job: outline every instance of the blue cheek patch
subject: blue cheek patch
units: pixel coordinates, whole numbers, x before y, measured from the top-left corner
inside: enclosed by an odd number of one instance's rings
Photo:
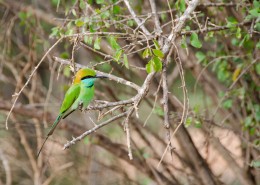
[[[95,78],[90,78],[82,80],[82,82],[84,85],[84,87],[88,87],[89,88],[93,86],[94,84]]]

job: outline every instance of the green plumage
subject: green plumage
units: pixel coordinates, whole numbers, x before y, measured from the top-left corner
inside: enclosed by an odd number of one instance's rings
[[[85,68],[78,71],[75,78],[74,83],[67,91],[66,93],[60,109],[58,117],[56,119],[50,129],[44,142],[37,155],[37,157],[38,157],[45,143],[50,135],[52,135],[60,120],[65,118],[81,106],[83,110],[87,108],[94,96],[94,81],[98,78],[106,78],[103,76],[97,76],[95,72],[93,70]]]

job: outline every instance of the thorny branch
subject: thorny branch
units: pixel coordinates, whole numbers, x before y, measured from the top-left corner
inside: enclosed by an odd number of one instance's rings
[[[91,66],[95,67],[100,66],[104,63],[108,63],[112,65],[112,70],[119,72],[118,76],[97,71],[97,73],[101,74],[116,82],[123,84],[135,90],[137,92],[132,91],[128,94],[131,98],[120,100],[115,98],[109,101],[96,101],[93,106],[89,106],[86,110],[98,110],[109,109],[100,118],[116,111],[120,114],[98,124],[94,123],[94,127],[80,134],[84,128],[79,129],[78,136],[64,145],[64,150],[82,139],[86,136],[115,121],[124,118],[123,123],[126,133],[128,153],[129,158],[132,159],[132,147],[136,147],[135,141],[131,140],[131,129],[136,127],[129,125],[139,121],[132,116],[135,112],[137,118],[139,117],[138,110],[142,101],[150,103],[153,107],[157,106],[157,102],[151,103],[147,94],[154,89],[161,89],[156,92],[156,99],[162,97],[164,115],[160,117],[166,128],[170,128],[168,133],[172,132],[171,136],[168,136],[168,142],[175,135],[177,140],[181,140],[186,144],[181,144],[188,157],[185,162],[186,167],[190,169],[194,175],[195,179],[205,184],[216,184],[213,176],[202,158],[183,125],[188,115],[189,103],[184,75],[184,68],[188,68],[194,73],[196,66],[194,61],[190,67],[188,61],[184,60],[179,52],[176,38],[182,35],[189,35],[193,33],[199,33],[202,35],[209,32],[215,32],[223,30],[230,29],[227,25],[219,24],[220,26],[214,24],[206,17],[206,23],[199,23],[202,19],[194,13],[196,6],[207,9],[209,7],[221,7],[224,9],[246,8],[248,11],[252,4],[238,3],[199,3],[199,0],[185,1],[187,8],[183,15],[178,18],[176,13],[176,9],[172,9],[168,0],[168,10],[161,11],[161,7],[157,5],[158,1],[152,0],[145,4],[149,10],[142,14],[137,15],[132,5],[129,0],[120,0],[113,4],[101,8],[100,12],[96,12],[90,5],[86,5],[86,10],[79,11],[89,18],[89,22],[96,23],[96,18],[101,14],[117,5],[126,7],[125,12],[130,12],[130,15],[117,15],[121,18],[118,22],[110,19],[102,21],[112,26],[118,25],[123,26],[124,34],[118,28],[108,32],[101,29],[95,32],[90,32],[85,29],[78,28],[74,34],[62,35],[60,39],[49,49],[36,66],[29,77],[26,77],[26,72],[32,65],[28,62],[22,74],[15,76],[15,81],[1,76],[1,79],[11,83],[18,82],[16,91],[20,89],[19,93],[14,94],[15,99],[6,119],[6,129],[9,117],[12,118],[11,111],[23,111],[16,104],[18,97],[22,94],[26,94],[31,101],[35,90],[36,78],[32,78],[43,61],[47,57],[51,62],[50,52],[57,44],[66,39],[74,42],[72,53],[72,61],[62,59],[57,57],[53,57],[56,64],[61,64],[59,69],[61,70],[63,65],[68,65],[75,70],[86,66],[75,63],[77,47],[83,47],[87,50],[93,52],[105,60]],[[154,46],[151,41],[158,40],[164,55],[161,80],[158,86],[156,73],[145,74],[134,71],[134,74],[138,77],[143,80],[143,84],[139,86],[128,76],[121,71],[122,63],[121,58],[118,64],[113,63],[115,51],[111,50],[111,46],[106,43],[105,39],[111,36],[117,38],[125,55],[131,59],[129,66],[144,71],[146,62],[145,60],[140,60],[140,53],[147,48],[152,49]],[[3,5],[15,15],[11,20],[10,27],[13,27],[19,11],[31,12],[37,19],[42,20],[56,26],[61,26],[60,21],[64,21],[62,28],[70,21],[75,21],[67,15],[66,19],[58,19],[54,20],[52,15],[44,16],[44,12],[39,9],[23,5],[10,1],[10,3],[0,2]],[[203,119],[205,122],[216,125],[213,119],[215,115],[220,107],[222,102],[233,88],[240,83],[244,83],[242,77],[249,69],[252,70],[252,77],[259,84],[258,75],[253,69],[258,58],[254,57],[256,60],[240,72],[226,92],[224,96],[220,101],[212,119],[208,118]],[[236,162],[228,153],[220,142],[216,142],[216,137],[212,136],[215,140],[212,141],[221,155],[227,162],[230,161],[234,172],[240,174],[239,181],[243,184],[253,184],[247,180],[246,174],[242,168],[240,169],[239,165],[234,165]],[[24,133],[19,125],[15,125],[36,176],[40,174],[38,168],[42,167],[43,161],[36,162]],[[182,103],[173,95],[169,91],[174,80],[179,73],[182,85],[183,101]],[[254,27],[256,19],[249,21],[241,21],[233,26],[241,29],[245,28],[252,38],[255,34],[259,34]],[[85,44],[83,40],[85,36],[94,38],[98,37],[102,39],[101,50],[97,50],[91,45]],[[167,73],[167,65],[170,61],[173,52],[176,66],[174,70],[179,72],[172,76],[173,80],[167,80],[169,77]],[[185,22],[190,19],[196,23],[194,30],[183,31],[183,27]],[[164,157],[171,143],[163,142],[162,146],[166,145],[166,149],[161,158],[155,161],[160,161],[158,165],[165,164]],[[155,176],[159,184],[163,184],[163,179],[156,170],[151,168],[149,172]],[[251,142],[247,150],[246,163],[250,162],[250,150],[254,150],[256,146]],[[37,117],[40,121],[43,115],[38,115],[36,110],[35,112],[27,111],[27,117]],[[8,61],[5,65],[13,74],[19,72]],[[39,124],[35,125],[38,144],[41,137]],[[158,18],[164,14],[170,14],[166,22]],[[10,39],[9,43],[14,41],[19,47],[23,48],[22,42]],[[177,112],[178,116],[170,115],[170,111],[176,109],[182,113]],[[127,25],[127,20],[133,20],[136,24],[132,26]],[[205,68],[196,79],[203,79]],[[174,130],[170,130],[174,122],[178,123]],[[50,183],[54,175],[45,181],[46,184]],[[28,91],[27,87],[31,80],[32,86]],[[111,91],[112,88],[104,84],[104,87]],[[248,116],[247,110],[243,110],[244,116]],[[123,158],[127,158],[127,150],[125,150]],[[60,167],[63,169],[68,168],[71,164]],[[77,1],[73,6],[73,8],[77,7],[79,3]],[[22,77],[25,77],[25,86],[22,85],[23,81]],[[9,28],[7,35],[10,37],[10,30],[13,28]],[[5,161],[0,150],[1,160]],[[103,141],[101,135],[97,134],[99,139]],[[22,58],[18,55],[15,59],[19,60]],[[249,138],[243,138],[243,141],[249,141]],[[97,96],[104,96],[101,91]],[[140,129],[133,132],[141,132],[144,130]],[[243,120],[238,117],[233,120]],[[47,100],[51,94],[49,90]],[[144,133],[143,140],[147,140]],[[193,156],[187,152],[192,151]],[[172,122],[172,117],[177,120]],[[237,135],[242,135],[238,130]],[[210,79],[206,84],[210,85]],[[47,92],[41,92],[41,96]],[[154,146],[151,142],[149,147]],[[161,26],[161,21],[165,23]],[[55,67],[53,67],[53,72],[55,72]],[[172,175],[170,170],[168,175]],[[6,182],[10,182],[10,177]],[[9,49],[12,45],[8,44]],[[178,152],[173,151],[174,155]],[[251,137],[247,134],[245,137]],[[250,30],[247,29],[249,24]],[[79,18],[79,14],[75,17]],[[195,28],[199,25],[199,29]],[[189,116],[193,113],[189,112]],[[251,113],[255,116],[255,112]],[[141,167],[141,163],[137,164]],[[5,165],[6,172],[8,170]],[[247,165],[246,169],[250,169]],[[195,177],[199,173],[199,177]]]

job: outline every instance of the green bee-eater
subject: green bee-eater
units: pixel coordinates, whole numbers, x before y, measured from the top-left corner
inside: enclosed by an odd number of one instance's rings
[[[45,143],[50,135],[52,135],[56,127],[60,121],[60,120],[65,118],[74,111],[80,107],[78,106],[82,106],[81,108],[82,110],[86,109],[89,104],[93,98],[94,94],[94,83],[97,78],[107,78],[104,76],[98,75],[97,76],[95,71],[87,68],[83,68],[85,69],[80,69],[76,74],[75,78],[72,85],[71,86],[67,91],[60,109],[59,114],[48,133],[37,155],[37,159]]]

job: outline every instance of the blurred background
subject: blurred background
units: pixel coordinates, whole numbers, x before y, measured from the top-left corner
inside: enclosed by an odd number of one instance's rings
[[[142,185],[167,184],[182,184],[193,185],[208,184],[247,185],[260,184],[260,64],[259,60],[260,4],[257,0],[229,1],[222,0],[216,1],[201,0],[179,33],[174,43],[174,51],[170,54],[166,70],[169,95],[169,116],[170,128],[165,130],[164,123],[163,93],[161,66],[153,60],[156,54],[151,51],[156,48],[156,40],[161,44],[178,22],[178,18],[184,13],[190,1],[180,0],[123,0],[75,0],[69,1],[51,0],[47,1],[35,0],[0,0],[0,145],[0,184],[75,185],[85,184],[94,185],[113,185],[138,184]],[[131,105],[120,106],[114,109],[108,108],[83,112],[77,111],[62,121],[44,147],[40,157],[36,160],[36,155],[50,127],[57,115],[65,93],[73,80],[75,63],[122,78],[142,86],[151,66],[158,72],[151,82],[149,92],[129,119],[130,134],[133,160],[128,157],[127,139],[123,123],[125,118],[117,119],[63,151],[64,144],[99,124],[129,109]],[[95,86],[95,100],[112,102],[131,99],[138,92],[131,87],[111,79],[97,80]],[[130,2],[130,6],[145,27],[150,31],[152,38],[144,35],[128,10],[125,2]],[[6,130],[6,120],[16,98],[18,98],[8,119],[8,130]],[[154,17],[158,18],[162,32],[158,32]],[[171,148],[167,147],[170,132]],[[157,12],[151,13],[153,3]],[[93,101],[92,106],[96,105],[99,101]],[[185,111],[185,120],[181,119]]]

